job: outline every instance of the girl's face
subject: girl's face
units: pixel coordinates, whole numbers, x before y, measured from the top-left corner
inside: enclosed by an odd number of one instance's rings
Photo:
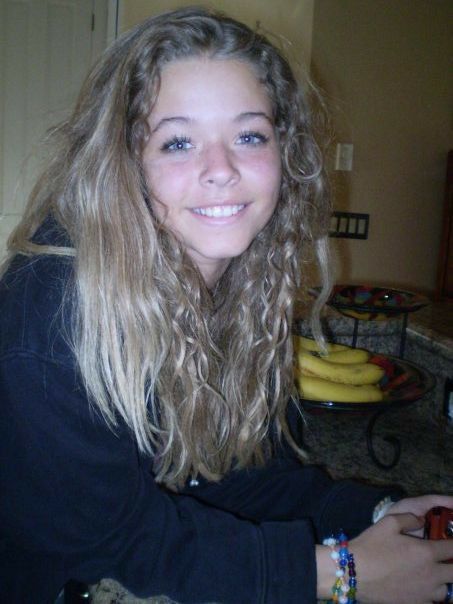
[[[243,253],[271,218],[278,200],[281,180],[281,164],[279,147],[273,122],[271,103],[264,87],[248,64],[232,60],[218,60],[206,58],[192,58],[171,63],[162,70],[161,85],[157,101],[149,117],[150,137],[144,150],[143,164],[155,212],[183,243],[209,286],[213,286],[228,265],[230,259]]]

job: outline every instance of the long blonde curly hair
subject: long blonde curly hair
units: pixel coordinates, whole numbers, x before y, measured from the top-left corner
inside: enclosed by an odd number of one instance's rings
[[[233,468],[262,463],[272,452],[271,424],[294,445],[284,417],[293,391],[291,326],[295,295],[303,285],[304,265],[315,249],[325,289],[314,312],[314,331],[319,334],[319,308],[329,289],[326,233],[330,214],[328,194],[321,154],[313,135],[312,118],[308,104],[309,86],[302,91],[283,55],[262,35],[225,15],[193,7],[150,18],[118,39],[102,56],[85,81],[72,116],[52,132],[53,155],[32,193],[24,218],[9,240],[10,253],[74,255],[74,295],[66,296],[72,305],[71,341],[88,398],[113,429],[121,417],[130,428],[141,451],[153,455],[156,480],[174,488],[197,473],[214,481]],[[209,291],[178,239],[153,214],[141,164],[142,151],[149,135],[147,118],[158,95],[161,69],[170,61],[199,56],[245,61],[252,66],[271,97],[281,149],[282,181],[279,202],[269,223],[243,254],[233,260],[213,291]],[[49,214],[66,230],[73,247],[40,246],[33,242],[33,235]]]

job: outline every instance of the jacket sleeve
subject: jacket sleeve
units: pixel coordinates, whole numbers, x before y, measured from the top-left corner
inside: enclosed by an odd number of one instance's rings
[[[299,604],[316,602],[316,576],[313,529],[307,519],[291,521],[272,519],[255,522],[186,495],[170,495],[156,484],[143,458],[139,455],[132,436],[123,425],[112,431],[90,406],[72,368],[30,352],[17,350],[0,357],[0,514],[1,538],[0,550],[0,602],[51,602],[69,578],[92,583],[109,576],[140,597],[164,594],[182,603],[220,602],[224,604]]]
[[[188,486],[184,491],[211,505],[231,511],[242,517],[261,522],[294,519],[306,519],[312,523],[316,541],[320,544],[324,538],[343,530],[351,539],[371,525],[374,508],[384,497],[391,496],[396,502],[404,493],[396,488],[377,487],[351,480],[335,481],[320,467],[303,465],[295,459],[273,459],[264,468],[253,468],[232,472],[218,483],[208,483],[202,480],[198,486]]]

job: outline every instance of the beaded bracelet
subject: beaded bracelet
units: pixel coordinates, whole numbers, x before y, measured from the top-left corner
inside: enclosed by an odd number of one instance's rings
[[[356,604],[357,581],[354,558],[353,554],[348,551],[348,539],[344,533],[340,533],[337,538],[331,537],[324,540],[323,544],[329,546],[332,550],[330,555],[336,565],[336,579],[332,589],[332,598],[329,602],[343,604]],[[349,580],[346,582],[346,566],[348,570]]]

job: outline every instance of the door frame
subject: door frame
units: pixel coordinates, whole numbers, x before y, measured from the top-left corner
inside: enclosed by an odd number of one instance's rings
[[[119,7],[120,0],[108,0],[107,15],[107,47],[118,37],[119,31],[119,17],[120,5]],[[95,6],[96,4],[98,0],[95,0]]]

